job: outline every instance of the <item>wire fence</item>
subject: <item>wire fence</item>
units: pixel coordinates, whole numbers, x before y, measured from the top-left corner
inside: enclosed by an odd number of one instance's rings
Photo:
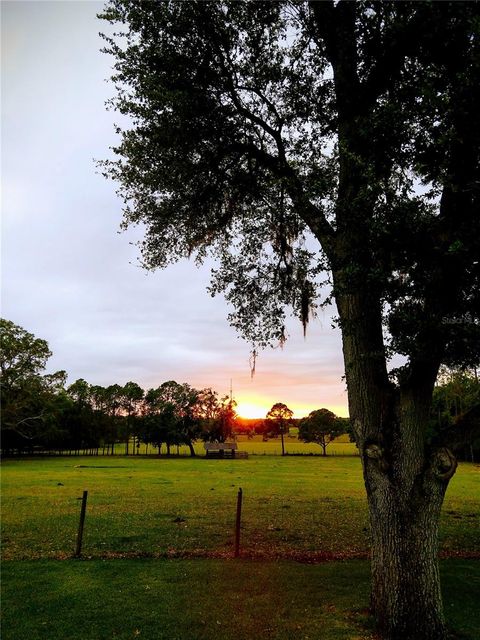
[[[143,444],[132,446],[133,443],[118,442],[103,446],[69,449],[46,449],[42,447],[33,447],[20,451],[14,450],[2,451],[2,457],[35,456],[53,457],[58,456],[87,456],[104,457],[119,456],[156,458],[161,457],[191,457],[191,451],[189,447],[184,445],[174,445],[167,449],[166,445],[156,446]],[[239,451],[245,452],[250,456],[282,456],[281,443],[275,439],[264,441],[260,438],[254,439],[242,438],[237,441]],[[324,456],[321,447],[314,443],[305,443],[293,438],[285,441],[286,456]],[[326,452],[326,456],[358,456],[359,452],[355,444],[347,441],[335,441],[328,445]],[[199,457],[205,456],[204,442],[196,441],[193,447],[195,455]]]

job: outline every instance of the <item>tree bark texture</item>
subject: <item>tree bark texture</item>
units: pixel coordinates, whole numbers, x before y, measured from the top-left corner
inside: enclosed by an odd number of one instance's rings
[[[445,623],[443,613],[438,563],[438,531],[439,517],[447,482],[438,478],[433,470],[428,470],[415,478],[413,483],[406,483],[392,476],[383,466],[387,464],[382,458],[371,458],[364,453],[364,473],[367,490],[372,538],[371,561],[372,580],[371,607],[384,637],[390,640],[440,640],[446,637]]]
[[[438,561],[438,525],[445,491],[456,468],[456,460],[448,449],[429,450],[425,440],[434,376],[395,387],[389,380],[386,368],[379,310],[365,292],[339,294],[337,301],[343,332],[343,347],[352,426],[361,455],[369,508],[371,531],[372,609],[383,637],[387,640],[442,640],[447,637],[441,597]]]

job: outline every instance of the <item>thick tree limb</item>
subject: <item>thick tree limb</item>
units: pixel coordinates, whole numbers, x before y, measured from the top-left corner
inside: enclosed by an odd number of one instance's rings
[[[309,3],[319,34],[325,44],[326,53],[334,72],[334,79],[337,98],[337,106],[340,120],[349,119],[359,110],[359,86],[355,29],[356,9],[356,3],[346,0],[341,0],[335,6],[332,1],[320,2],[313,1]]]
[[[289,164],[265,150],[260,148],[252,143],[237,143],[230,145],[231,149],[253,157],[265,168],[272,172],[275,176],[285,179],[285,186],[300,218],[304,221],[321,244],[328,258],[332,258],[335,240],[335,232],[322,211],[309,200],[305,195],[301,181],[294,170]]]

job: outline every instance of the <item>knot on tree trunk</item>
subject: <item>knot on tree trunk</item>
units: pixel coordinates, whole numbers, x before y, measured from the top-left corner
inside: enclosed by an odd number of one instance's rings
[[[444,447],[434,452],[432,456],[432,469],[435,476],[440,480],[447,481],[454,475],[457,467],[457,460],[453,453],[448,448]]]
[[[373,460],[381,471],[385,471],[388,469],[389,465],[385,457],[385,451],[383,447],[378,443],[374,442],[370,442],[365,446],[364,450],[365,454],[369,459]]]

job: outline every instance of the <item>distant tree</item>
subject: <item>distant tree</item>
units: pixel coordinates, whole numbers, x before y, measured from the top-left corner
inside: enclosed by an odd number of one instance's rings
[[[201,427],[200,420],[196,412],[196,408],[199,392],[186,383],[180,384],[175,381],[167,381],[155,389],[148,390],[145,396],[145,404],[144,419],[145,423],[144,434],[151,438],[151,442],[160,447],[164,442],[167,448],[167,455],[170,455],[171,446],[184,444],[189,447],[191,456],[195,456],[194,443],[201,435]]]
[[[160,455],[161,446],[166,442],[168,454],[170,453],[170,439],[168,435],[166,426],[161,419],[161,409],[159,401],[159,394],[158,389],[151,388],[146,391],[142,410],[140,433],[141,440],[146,444],[151,444],[157,447]]]
[[[122,409],[126,412],[125,419],[125,433],[126,455],[129,455],[129,443],[132,433],[132,425],[139,412],[141,403],[144,397],[144,391],[137,383],[130,381],[125,384],[122,388],[121,395],[121,403]]]
[[[441,372],[433,393],[433,399],[431,413],[431,438],[442,439],[449,443],[455,453],[472,462],[480,452],[480,384],[476,370],[443,368]]]
[[[221,398],[219,410],[217,418],[218,432],[218,436],[217,440],[220,442],[225,442],[226,440],[230,440],[236,436],[236,427],[237,415],[235,407],[237,403],[230,396],[226,395]]]
[[[78,451],[93,446],[98,446],[98,435],[95,428],[95,422],[93,419],[94,412],[91,402],[91,388],[87,381],[83,379],[78,379],[67,388],[67,395],[72,401],[66,416],[66,422],[69,434],[68,443],[69,448]]]
[[[41,423],[43,416],[43,408],[38,401],[43,386],[41,382],[41,375],[51,354],[46,341],[38,338],[12,322],[2,318],[0,322],[1,338],[0,365],[1,376],[0,381],[1,391],[2,425],[3,432],[15,432],[22,438],[31,438]]]
[[[282,456],[285,456],[284,434],[288,432],[289,427],[292,421],[293,412],[283,403],[275,403],[266,415],[266,427],[268,430],[268,434],[276,436],[280,435],[281,439],[282,452]]]
[[[198,395],[195,411],[197,416],[200,418],[203,440],[213,442],[224,442],[234,436],[234,432],[237,416],[235,409],[236,403],[228,395],[219,398],[218,393],[209,388],[200,391]]]
[[[480,382],[477,374],[475,370],[442,368],[439,375],[433,394],[432,413],[437,416],[439,425],[446,419],[456,418],[480,402]]]
[[[112,384],[105,388],[105,403],[106,409],[112,418],[116,418],[119,414],[122,408],[122,394],[123,388],[118,384]]]
[[[237,415],[235,422],[235,433],[238,435],[246,435],[248,439],[252,439],[256,435],[263,435],[265,431],[265,419],[261,418],[244,418]]]
[[[478,462],[480,455],[480,404],[477,403],[455,419],[454,424],[445,435],[449,441],[454,441],[453,450],[458,454],[463,455],[463,459],[472,462]]]
[[[0,323],[1,339],[0,366],[2,388],[7,390],[24,380],[40,374],[45,368],[47,361],[52,354],[46,341],[38,338],[21,327],[8,320],[1,318]]]
[[[101,391],[102,403],[104,414],[107,419],[105,421],[105,428],[104,432],[105,442],[107,446],[107,454],[110,448],[110,455],[114,454],[115,443],[120,439],[120,431],[122,403],[122,387],[116,383],[105,388]]]
[[[157,444],[164,442],[167,449],[167,456],[171,456],[171,447],[175,445],[180,445],[179,428],[179,420],[174,405],[168,402],[161,404],[159,411],[151,422],[151,430],[153,427],[153,433],[156,438],[157,439],[153,441]]]
[[[88,382],[81,378],[78,379],[68,387],[67,391],[70,397],[80,406],[90,406],[91,387]]]
[[[205,388],[199,391],[195,408],[195,412],[200,421],[202,430],[202,438],[208,441],[211,437],[216,438],[210,435],[216,430],[216,424],[219,408],[219,400],[218,393],[210,388]]]
[[[54,398],[64,386],[67,377],[63,370],[53,374],[43,374],[46,364],[51,355],[47,341],[38,338],[9,320],[0,319],[1,342],[0,361],[0,381],[2,424],[2,448],[7,449],[13,447],[21,449],[45,442],[46,431],[51,431],[55,423],[55,417],[58,407],[54,410]]]
[[[354,435],[350,419],[348,418],[337,417],[338,422],[341,426],[341,433],[344,434],[348,435],[349,439],[351,443],[355,442],[355,435]]]
[[[322,449],[323,456],[327,455],[326,451],[327,447],[335,438],[344,433],[344,424],[340,422],[335,414],[327,409],[323,408],[311,412],[307,417],[300,420],[298,438],[305,442],[313,442],[320,445]]]
[[[107,396],[105,387],[98,385],[90,385],[90,400],[92,404],[93,410],[104,413],[107,409]]]
[[[198,399],[199,392],[186,383],[181,384],[174,381],[168,381],[159,386],[160,396],[160,400],[166,410],[172,413],[175,419],[175,436],[176,444],[184,444],[189,447],[191,457],[195,456],[194,444],[195,440],[199,438],[201,433],[201,427],[198,419],[195,414],[195,410]]]
[[[48,405],[42,429],[42,436],[37,442],[47,450],[57,449],[58,451],[71,450],[71,427],[70,418],[73,408],[73,404],[71,399],[65,389],[61,388],[54,391],[48,395],[46,401]]]

